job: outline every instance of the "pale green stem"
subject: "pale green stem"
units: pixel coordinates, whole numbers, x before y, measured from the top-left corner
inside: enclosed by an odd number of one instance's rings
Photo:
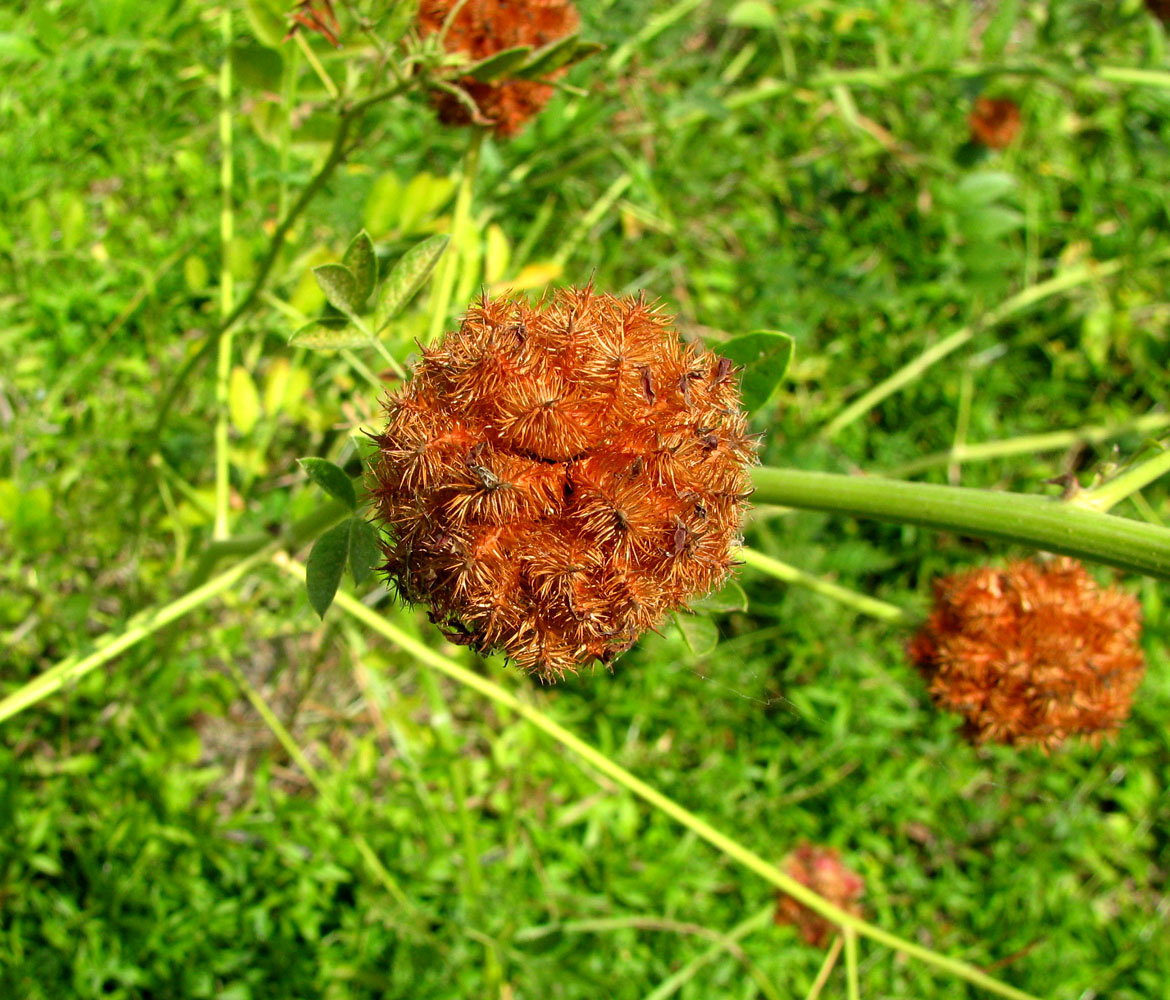
[[[377,391],[381,391],[386,388],[384,382],[380,379],[349,349],[341,349],[339,354],[351,367]]]
[[[451,241],[440,263],[433,297],[430,306],[430,324],[427,343],[434,343],[442,334],[446,325],[460,260],[464,255],[466,241],[469,237],[468,230],[473,192],[485,129],[474,127],[465,153],[462,174],[457,194],[451,228]]]
[[[390,368],[400,380],[407,381],[408,374],[402,365],[391,353],[378,337],[374,337],[372,342],[377,350]]]
[[[1095,561],[1163,579],[1170,579],[1170,529],[1076,507],[1056,498],[867,477],[764,467],[753,470],[756,502],[871,518],[1018,544]]]
[[[981,331],[993,327],[1050,296],[1113,274],[1122,269],[1123,261],[1115,260],[1105,263],[1094,263],[1071,268],[1052,278],[1021,291],[985,314],[978,322],[964,327],[940,341],[890,376],[863,394],[828,423],[822,432],[823,436],[830,439],[884,400],[920,377],[925,371],[969,342]]]
[[[576,247],[595,225],[606,215],[632,182],[632,176],[627,173],[620,176],[614,181],[580,220],[568,238],[563,241],[554,259],[556,263],[563,266]]]
[[[338,819],[345,821],[346,813],[324,783],[319,773],[290,733],[231,657],[225,657],[225,661],[232,675],[250,703],[290,757],[306,776],[329,811]],[[376,879],[401,906],[417,913],[417,909],[378,857],[363,834],[351,832],[352,841]]]
[[[832,972],[841,953],[843,945],[843,935],[837,935],[834,939],[807,995],[805,1000],[818,1000]]]
[[[1090,510],[1105,512],[1170,471],[1170,446],[1159,454],[1125,471],[1096,487],[1080,492],[1070,499],[1070,504]]]
[[[852,928],[846,926],[843,931],[848,1000],[860,1000],[859,973],[858,938],[856,931]]]
[[[322,83],[331,99],[336,100],[339,96],[339,90],[317,57],[306,37],[304,32],[297,31],[294,37],[299,48]]]
[[[1071,448],[1083,444],[1096,444],[1129,434],[1150,434],[1170,427],[1170,414],[1151,413],[1127,422],[1111,426],[1092,426],[1025,436],[1010,439],[958,446],[946,451],[933,453],[888,470],[888,475],[897,478],[912,476],[932,468],[953,463],[966,463],[1025,454],[1035,454]]]
[[[741,548],[736,557],[747,565],[784,582],[800,586],[832,599],[859,612],[893,624],[908,624],[909,616],[899,607],[854,591],[818,577],[749,548]]]
[[[730,949],[747,936],[770,925],[774,920],[775,905],[771,903],[755,914],[738,924],[725,935],[717,936],[714,944],[686,965],[661,982],[657,987],[645,996],[644,1000],[667,1000],[695,977],[697,973],[725,953],[736,954]],[[760,973],[755,979],[761,990],[770,1000],[779,1000],[776,989],[770,981]]]
[[[234,234],[234,221],[232,197],[233,177],[233,139],[231,106],[232,86],[230,51],[232,40],[231,4],[223,4],[220,16],[221,38],[224,46],[219,79],[220,112],[219,117],[219,136],[221,151],[220,185],[221,189],[220,231],[221,254],[220,275],[220,310],[221,324],[232,313],[234,293],[231,265],[231,246]],[[229,329],[219,340],[215,392],[217,413],[214,434],[215,462],[215,493],[213,538],[219,541],[228,537],[230,488],[228,448],[229,428],[229,390],[233,336]]]
[[[360,601],[340,591],[334,601],[343,610],[394,643],[406,653],[530,722],[595,770],[682,825],[744,867],[839,927],[851,927],[859,934],[994,993],[1015,1000],[1033,1000],[1037,998],[1000,982],[970,964],[948,957],[890,933],[830,903],[784,872],[640,779],[534,707],[493,682],[451,660],[412,637]],[[304,566],[280,551],[273,560],[284,572],[304,583]]]
[[[107,634],[96,641],[94,650],[86,655],[69,656],[22,686],[0,701],[0,723],[72,684],[166,626],[182,617],[231,587],[254,568],[268,561],[283,544],[295,548],[352,513],[340,503],[332,502],[292,525],[283,539],[273,540],[264,535],[250,542],[250,554],[224,572],[162,607],[149,609],[131,618],[121,632]],[[243,552],[244,539],[234,539],[217,544]]]

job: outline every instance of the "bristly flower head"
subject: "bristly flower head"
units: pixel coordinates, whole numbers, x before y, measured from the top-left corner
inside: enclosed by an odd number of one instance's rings
[[[728,361],[678,341],[671,318],[639,299],[596,293],[589,287],[562,291],[535,305],[509,298],[481,299],[441,344],[424,350],[407,385],[387,401],[389,424],[381,436],[370,489],[390,536],[385,543],[385,570],[403,600],[431,605],[432,617],[452,640],[481,650],[502,649],[523,668],[549,681],[594,659],[608,664],[665,616],[726,579],[749,490],[747,466],[755,460],[756,442],[747,434],[733,367]]]
[[[1005,569],[981,568],[935,581],[935,605],[929,620],[910,645],[909,654],[926,676],[936,704],[965,716],[967,734],[976,742],[990,741],[1055,748],[1071,735],[1082,734],[1095,738],[1118,729],[1128,714],[1134,693],[1145,670],[1140,646],[1140,605],[1135,598],[1117,589],[1099,587],[1078,561],[1060,557],[1044,565],[1030,560],[1013,562]]]
[[[477,62],[506,49],[528,45],[536,49],[572,34],[578,28],[579,20],[575,7],[569,0],[466,0],[455,16],[443,41],[447,51],[464,53],[471,62]],[[546,83],[523,80],[483,82],[467,77],[456,84],[479,110],[481,117],[492,124],[498,136],[513,136],[549,102],[554,88]],[[422,0],[418,16],[419,27],[423,36],[439,32],[459,0]],[[473,116],[469,107],[452,94],[436,92],[435,99],[440,120],[453,125],[471,125]]]
[[[806,843],[799,846],[781,862],[783,870],[797,881],[847,912],[860,917],[862,912],[859,900],[864,891],[864,882],[860,875],[843,865],[836,849]],[[815,947],[825,947],[836,931],[836,926],[788,895],[781,893],[777,896],[776,923],[794,925],[805,942]]]

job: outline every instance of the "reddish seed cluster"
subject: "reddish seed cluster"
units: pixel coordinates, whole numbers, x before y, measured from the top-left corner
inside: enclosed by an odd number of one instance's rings
[[[522,667],[548,681],[595,659],[608,664],[669,612],[723,581],[734,564],[732,555],[749,491],[747,465],[755,460],[755,441],[747,435],[733,366],[706,351],[679,343],[671,319],[639,298],[618,298],[585,288],[564,290],[536,305],[506,298],[482,299],[438,346],[424,350],[408,384],[388,401],[388,421],[370,489],[390,536],[385,544],[386,571],[403,600],[431,605],[433,618],[451,639],[483,650],[502,649]]]
[[[447,51],[463,53],[471,62],[480,61],[500,51],[519,46],[531,46],[534,50],[573,33],[578,27],[579,19],[573,4],[565,0],[465,0],[451,24],[443,42]],[[513,136],[547,104],[554,90],[546,83],[522,80],[482,82],[467,78],[457,83],[478,109],[482,118],[490,122],[499,136]],[[417,21],[424,36],[440,31],[458,0],[422,0]],[[465,125],[472,123],[470,109],[454,95],[436,91],[435,100],[440,119],[446,124]]]
[[[1015,102],[1007,98],[978,97],[968,120],[973,140],[989,148],[1000,150],[1006,148],[1018,135],[1021,125],[1020,109]]]
[[[860,875],[843,865],[837,850],[805,843],[801,845],[781,862],[783,870],[797,881],[847,912],[860,917],[862,913],[859,900],[864,890],[864,883]],[[794,925],[805,942],[816,947],[825,947],[836,931],[835,925],[789,896],[778,894],[775,923]]]
[[[1095,735],[1115,731],[1125,719],[1145,668],[1140,646],[1140,606],[1136,599],[1119,590],[1100,588],[1079,563],[1064,557],[1043,565],[1033,561],[1016,561],[1004,569],[982,568],[935,581],[935,610],[910,646],[910,655],[929,681],[931,694],[939,705],[965,716],[968,735],[977,742],[992,741],[1010,744],[1037,744],[1051,750],[1073,734]]]

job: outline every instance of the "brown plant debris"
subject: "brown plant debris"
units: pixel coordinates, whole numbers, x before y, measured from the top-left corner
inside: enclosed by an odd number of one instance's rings
[[[641,298],[600,295],[588,287],[563,290],[534,306],[517,299],[483,297],[438,345],[424,350],[409,382],[386,402],[389,419],[372,472],[371,493],[387,529],[384,570],[403,600],[431,605],[431,617],[453,641],[483,650],[502,649],[523,668],[549,681],[594,659],[609,664],[668,613],[723,582],[730,571],[749,490],[747,466],[755,460],[756,442],[747,433],[733,366],[705,350],[679,343],[670,318]]]
[[[1077,560],[1060,558],[1047,563],[1015,561],[1003,569],[981,568],[937,580],[934,585],[935,605],[928,621],[909,646],[910,657],[929,681],[931,696],[940,707],[963,714],[968,735],[976,742],[992,741],[1009,744],[1036,744],[1051,750],[1075,734],[1097,737],[1117,730],[1127,716],[1145,669],[1140,645],[1140,605],[1135,598],[1117,589],[1100,587]]]
[[[1020,109],[1012,99],[981,97],[977,98],[968,119],[972,134],[973,140],[989,148],[1000,150],[1006,148],[1017,136],[1021,127]]]
[[[466,0],[455,16],[443,41],[447,51],[463,53],[470,62],[477,62],[504,50],[520,46],[531,46],[534,50],[574,33],[580,23],[575,7],[567,0]],[[547,83],[523,80],[481,82],[468,77],[456,83],[479,111],[481,121],[476,121],[468,105],[451,93],[435,91],[434,100],[441,122],[454,125],[480,124],[485,120],[501,136],[513,136],[549,102],[554,88]],[[439,32],[458,0],[422,0],[417,20],[423,37]],[[549,75],[553,78],[563,75],[561,71]]]
[[[864,889],[864,882],[860,875],[843,865],[837,849],[805,843],[799,846],[783,860],[781,867],[788,875],[845,911],[859,917],[863,914],[859,901]],[[804,942],[823,949],[837,931],[836,925],[786,894],[778,893],[775,923],[795,926]]]

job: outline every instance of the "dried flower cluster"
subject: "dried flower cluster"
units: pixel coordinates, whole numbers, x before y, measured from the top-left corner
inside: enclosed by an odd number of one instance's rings
[[[975,102],[973,109],[968,118],[973,140],[987,147],[998,150],[1006,148],[1018,135],[1021,125],[1020,109],[1015,102],[1007,98],[978,97]]]
[[[1044,565],[1031,561],[1015,561],[1005,569],[981,568],[935,581],[935,607],[927,623],[910,645],[910,655],[929,680],[931,693],[938,705],[964,715],[968,734],[973,740],[1056,747],[1072,734],[1100,734],[1116,730],[1125,719],[1145,668],[1140,646],[1140,606],[1136,599],[1119,590],[1099,587],[1078,561],[1062,557]]]
[[[864,890],[864,882],[860,875],[843,865],[836,849],[804,843],[784,859],[781,866],[788,875],[842,909],[857,916],[862,916],[859,900]],[[805,942],[816,947],[825,947],[836,932],[836,926],[791,897],[782,893],[777,896],[776,923],[794,925]]]
[[[461,52],[473,63],[507,49],[520,46],[541,47],[573,33],[579,24],[577,12],[570,0],[466,0],[455,16],[444,39],[445,48],[452,52]],[[513,136],[547,104],[554,88],[546,83],[523,80],[483,82],[466,77],[457,83],[478,109],[481,117],[492,125],[499,136]],[[425,36],[440,31],[458,0],[422,0],[418,16],[420,31]],[[473,116],[466,104],[453,95],[439,91],[434,96],[440,120],[453,125],[471,125]]]
[[[755,459],[756,442],[746,433],[733,366],[708,352],[679,343],[669,318],[639,298],[619,298],[585,289],[567,289],[538,304],[486,297],[468,311],[458,330],[422,354],[407,385],[388,401],[389,426],[377,439],[380,450],[370,491],[391,536],[385,543],[385,569],[403,600],[431,605],[433,618],[452,640],[483,650],[502,649],[522,667],[548,680],[594,659],[608,664],[671,611],[723,581],[734,563],[732,556],[749,490],[746,466]]]

